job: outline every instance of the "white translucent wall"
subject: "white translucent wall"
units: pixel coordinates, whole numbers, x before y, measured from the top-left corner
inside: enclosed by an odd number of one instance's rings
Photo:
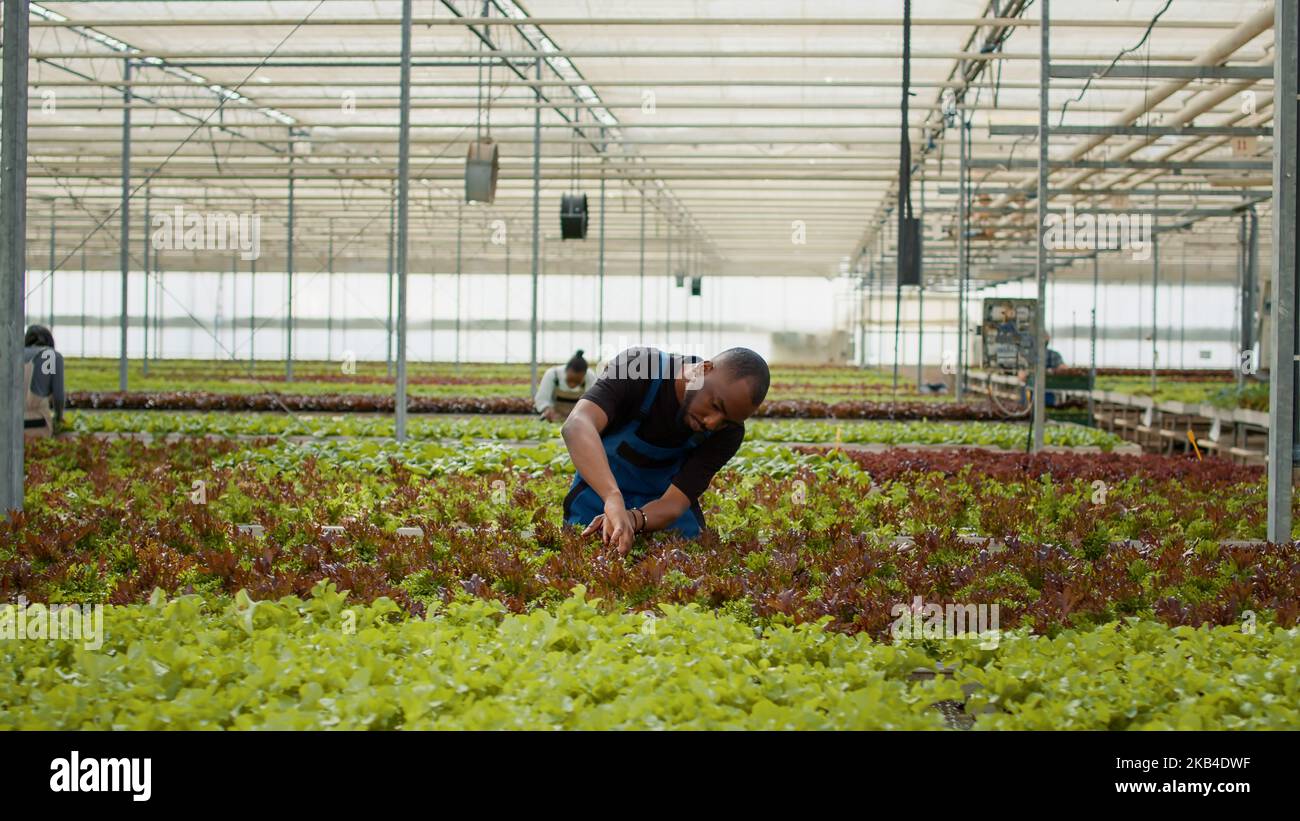
[[[730,346],[745,346],[771,357],[774,331],[828,336],[832,327],[832,281],[802,277],[705,277],[699,298],[664,275],[605,278],[603,345],[598,332],[599,281],[596,277],[548,273],[539,279],[539,360],[564,361],[579,347],[596,361],[632,345],[646,344],[707,356]],[[148,280],[147,308],[144,275],[136,273],[129,278],[129,356],[143,356],[146,340],[151,358],[282,359],[286,354],[287,282],[280,273],[170,273]],[[413,361],[529,362],[531,277],[526,273],[461,275],[411,274],[408,286],[408,357]],[[294,358],[306,360],[386,360],[389,277],[385,274],[315,273],[294,276]],[[72,356],[115,357],[119,354],[120,274],[115,271],[60,271],[50,286],[34,287],[27,304],[27,321],[49,323],[51,294],[54,301],[53,329],[59,349]]]
[[[1173,283],[1160,286],[1155,316],[1157,364],[1163,368],[1232,368],[1238,361],[1237,340],[1239,297],[1235,284]],[[1150,282],[1102,282],[1097,291],[1097,363],[1099,367],[1150,368],[1152,360],[1152,302]],[[897,361],[914,369],[918,355],[918,337],[923,345],[922,362],[928,367],[956,358],[957,301],[954,294],[931,292],[924,296],[924,318],[918,329],[918,303],[914,289],[905,289],[901,304]],[[1091,283],[1065,282],[1049,286],[1047,326],[1053,348],[1061,353],[1068,366],[1088,366],[1093,292]],[[852,361],[890,368],[895,360],[894,294],[891,288],[881,300],[878,294],[864,299],[860,309],[855,309],[853,296],[840,292],[836,313],[841,329],[854,325],[853,311],[864,311],[865,335],[859,327]],[[998,296],[1032,298],[1037,294],[1034,282],[1026,280],[973,293],[968,308],[971,326],[978,325],[981,299]]]
[[[890,367],[894,360],[894,293],[862,300],[867,317],[858,317],[846,281],[801,277],[706,277],[701,297],[691,297],[666,276],[606,278],[603,351],[597,333],[598,280],[594,277],[549,273],[541,278],[539,292],[539,359],[560,362],[582,347],[593,360],[638,343],[708,356],[734,344],[750,347],[769,357],[774,353],[773,333],[812,334],[828,344],[833,330],[850,339],[855,347],[840,346],[851,361],[861,361],[858,319],[864,319],[866,363]],[[162,333],[157,335],[158,280],[150,279],[148,347],[151,358],[283,359],[285,352],[286,284],[283,274],[269,273],[248,274],[169,273],[162,276]],[[408,356],[414,361],[528,362],[530,281],[527,273],[504,274],[461,276],[458,352],[456,275],[413,274],[410,279]],[[388,276],[338,273],[295,276],[295,359],[342,361],[349,352],[359,360],[385,360]],[[1181,284],[1176,279],[1158,290],[1157,351],[1160,367],[1229,368],[1235,363],[1238,304],[1234,284]],[[71,356],[118,356],[119,273],[73,271],[56,275],[54,331],[59,348]],[[1107,282],[1098,291],[1098,365],[1105,367],[1149,367],[1151,363],[1151,282]],[[1092,284],[1069,281],[1050,286],[1048,323],[1053,345],[1069,364],[1087,365]],[[956,302],[954,294],[931,291],[924,296],[923,364],[936,366],[956,353]],[[904,289],[898,346],[900,363],[915,367],[918,349],[917,302],[913,289]],[[145,279],[137,273],[130,279],[130,357],[144,355]],[[974,293],[969,314],[977,318],[981,298],[994,296],[1033,297],[1034,284],[1029,279]],[[49,322],[50,288],[42,285],[28,295],[28,322]]]

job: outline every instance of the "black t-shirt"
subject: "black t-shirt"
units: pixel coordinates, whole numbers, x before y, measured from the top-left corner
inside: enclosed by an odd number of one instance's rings
[[[638,418],[640,407],[655,379],[647,378],[647,374],[662,376],[679,374],[682,363],[700,359],[671,353],[669,374],[660,373],[658,364],[659,350],[640,346],[625,350],[607,365],[596,382],[582,397],[598,405],[608,418],[607,434]],[[708,486],[713,476],[737,451],[744,437],[744,424],[724,427],[712,433],[689,453],[682,467],[671,482],[697,507],[698,498]],[[652,446],[679,447],[696,433],[679,416],[681,405],[671,379],[661,385],[638,435]]]

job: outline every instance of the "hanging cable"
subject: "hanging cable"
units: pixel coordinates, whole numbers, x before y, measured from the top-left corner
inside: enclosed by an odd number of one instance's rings
[[[1062,126],[1068,108],[1072,103],[1081,101],[1094,79],[1105,78],[1123,57],[1141,48],[1149,38],[1156,24],[1163,14],[1171,7],[1173,0],[1166,0],[1164,6],[1156,13],[1147,26],[1142,38],[1133,46],[1120,51],[1102,73],[1088,77],[1078,95],[1064,103],[1058,123],[1058,127]]]

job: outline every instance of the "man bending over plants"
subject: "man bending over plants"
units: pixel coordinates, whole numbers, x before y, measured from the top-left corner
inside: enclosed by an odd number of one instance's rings
[[[705,522],[698,500],[717,471],[735,454],[744,438],[744,423],[763,402],[771,380],[767,363],[751,349],[733,347],[708,360],[641,347],[628,349],[610,362],[594,385],[579,400],[561,430],[577,473],[562,506],[566,523],[586,525],[583,536],[599,532],[603,541],[625,555],[637,533],[668,529],[688,538],[698,535]]]

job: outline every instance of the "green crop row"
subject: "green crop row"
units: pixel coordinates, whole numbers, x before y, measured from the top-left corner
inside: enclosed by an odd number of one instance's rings
[[[252,367],[246,362],[226,361],[166,360],[151,362],[147,376],[138,360],[128,366],[129,387],[132,392],[166,392],[175,391],[247,394],[273,392],[312,395],[346,394],[389,395],[396,387],[384,363],[350,363],[346,372],[340,362],[296,362],[294,382],[284,382],[284,368],[281,362],[259,362]],[[413,396],[449,397],[470,396],[485,398],[529,395],[530,376],[529,365],[467,364],[460,367],[447,363],[408,363],[408,393]],[[800,399],[829,402],[890,398],[891,376],[877,371],[848,368],[817,368],[773,367],[771,399]],[[67,383],[69,391],[112,392],[119,388],[118,361],[102,359],[68,359]],[[916,397],[911,382],[900,383],[899,396],[907,399],[950,400],[945,396]]]
[[[224,604],[189,595],[169,601],[159,592],[146,605],[108,606],[95,640],[26,638],[0,642],[0,729],[940,729],[949,725],[938,705],[962,709],[974,729],[1294,729],[1300,721],[1300,632],[1261,625],[1258,630],[1170,628],[1134,620],[1040,639],[1017,633],[887,645],[824,630],[819,624],[757,629],[724,615],[664,604],[655,612],[609,613],[585,598],[583,589],[553,607],[516,615],[489,601],[455,602],[423,619],[403,617],[389,599],[357,606],[323,582],[306,598],[253,601],[242,593]],[[952,676],[916,676],[917,670],[934,670],[936,656],[950,663]],[[0,608],[0,630],[17,625],[16,607]],[[39,607],[24,612],[26,624],[40,621]]]
[[[149,374],[159,376],[170,376],[204,373],[215,376],[277,378],[283,377],[286,368],[282,360],[259,360],[252,363],[242,360],[155,359],[149,362]],[[773,381],[820,385],[865,384],[884,386],[892,384],[892,374],[886,371],[839,366],[795,366],[778,364],[771,367]],[[407,360],[408,377],[453,377],[487,379],[527,384],[531,373],[529,363],[470,363],[428,362]],[[69,367],[84,373],[117,378],[120,361],[115,358],[70,358],[66,359]],[[342,361],[298,360],[294,364],[295,375],[306,378],[316,375],[332,376],[344,373]],[[350,371],[361,377],[389,377],[389,367],[382,361],[347,362]],[[129,377],[144,376],[143,363],[138,358],[128,361]]]
[[[397,443],[380,439],[357,439],[255,444],[215,461],[212,466],[221,469],[247,465],[279,472],[293,472],[307,459],[341,469],[373,474],[387,473],[395,463],[417,476],[481,475],[507,470],[526,476],[540,476],[546,473],[573,474],[572,462],[562,440],[556,439],[519,444],[483,442],[467,448],[461,443],[424,440]],[[783,477],[805,469],[820,475],[836,471],[857,473],[858,469],[849,461],[796,452],[778,444],[745,443],[727,467],[743,474]]]
[[[234,436],[393,437],[394,427],[392,416],[351,414],[330,416],[265,413],[196,413],[149,411],[69,412],[67,422],[69,429],[79,433],[131,433]],[[1022,424],[981,422],[948,423],[930,422],[773,420],[752,420],[747,424],[746,439],[751,442],[785,442],[865,444],[985,445],[1010,449],[1023,448],[1027,429]],[[408,435],[415,440],[475,439],[551,441],[559,436],[559,426],[531,418],[479,415],[467,417],[416,417],[409,422]],[[1046,431],[1047,444],[1055,446],[1096,446],[1108,451],[1122,440],[1103,431],[1079,426],[1049,425]]]
[[[335,380],[313,380],[311,376],[299,376],[291,383],[282,381],[235,376],[227,377],[198,376],[178,377],[151,375],[130,380],[129,387],[130,392],[147,393],[182,391],[245,395],[269,393],[317,396],[342,395],[394,395],[394,383],[376,381],[358,382]],[[408,396],[449,397],[470,396],[484,398],[528,396],[528,383],[503,382],[467,384],[408,384]],[[119,389],[116,375],[89,376],[70,368],[67,375],[68,391],[87,392],[115,392]]]
[[[1141,377],[1097,377],[1096,389],[1153,397],[1157,401],[1171,401],[1192,404],[1210,404],[1224,409],[1241,408],[1266,411],[1268,406],[1268,383],[1250,382],[1240,389],[1232,382],[1180,382],[1172,380],[1160,380],[1154,392],[1151,388],[1149,379]]]
[[[1300,631],[1250,625],[1201,629],[1184,626],[1172,628],[1131,618],[1122,626],[1101,626],[1089,631],[1066,631],[1051,637],[1030,636],[998,641],[994,650],[973,641],[955,642],[948,659],[959,671],[956,677],[972,691],[965,709],[978,715],[976,728],[1027,730],[1220,730],[1300,728]]]
[[[351,362],[346,373],[339,362],[304,361],[295,363],[295,382],[285,383],[283,362],[271,361],[248,362],[196,360],[163,360],[150,362],[148,377],[144,375],[141,361],[133,360],[128,367],[132,391],[206,391],[216,393],[253,393],[271,391],[315,395],[340,393],[361,394],[387,394],[393,391],[392,379],[384,362]],[[488,397],[528,395],[529,364],[471,363],[464,364],[412,362],[408,363],[409,393],[415,396],[469,396]],[[777,366],[772,367],[773,390],[769,399],[802,399],[831,402],[868,398],[884,400],[891,396],[892,374],[883,370],[842,367]],[[1153,393],[1147,376],[1099,376],[1096,388],[1153,397],[1159,400],[1211,404],[1221,407],[1267,408],[1267,384],[1252,383],[1239,390],[1234,383],[1209,381],[1181,382],[1174,377],[1161,379]],[[89,391],[116,391],[118,384],[118,362],[112,359],[68,359],[68,390]],[[910,379],[900,381],[899,396],[912,400],[949,401],[951,396],[916,396]],[[421,379],[448,380],[437,384],[421,384]]]

